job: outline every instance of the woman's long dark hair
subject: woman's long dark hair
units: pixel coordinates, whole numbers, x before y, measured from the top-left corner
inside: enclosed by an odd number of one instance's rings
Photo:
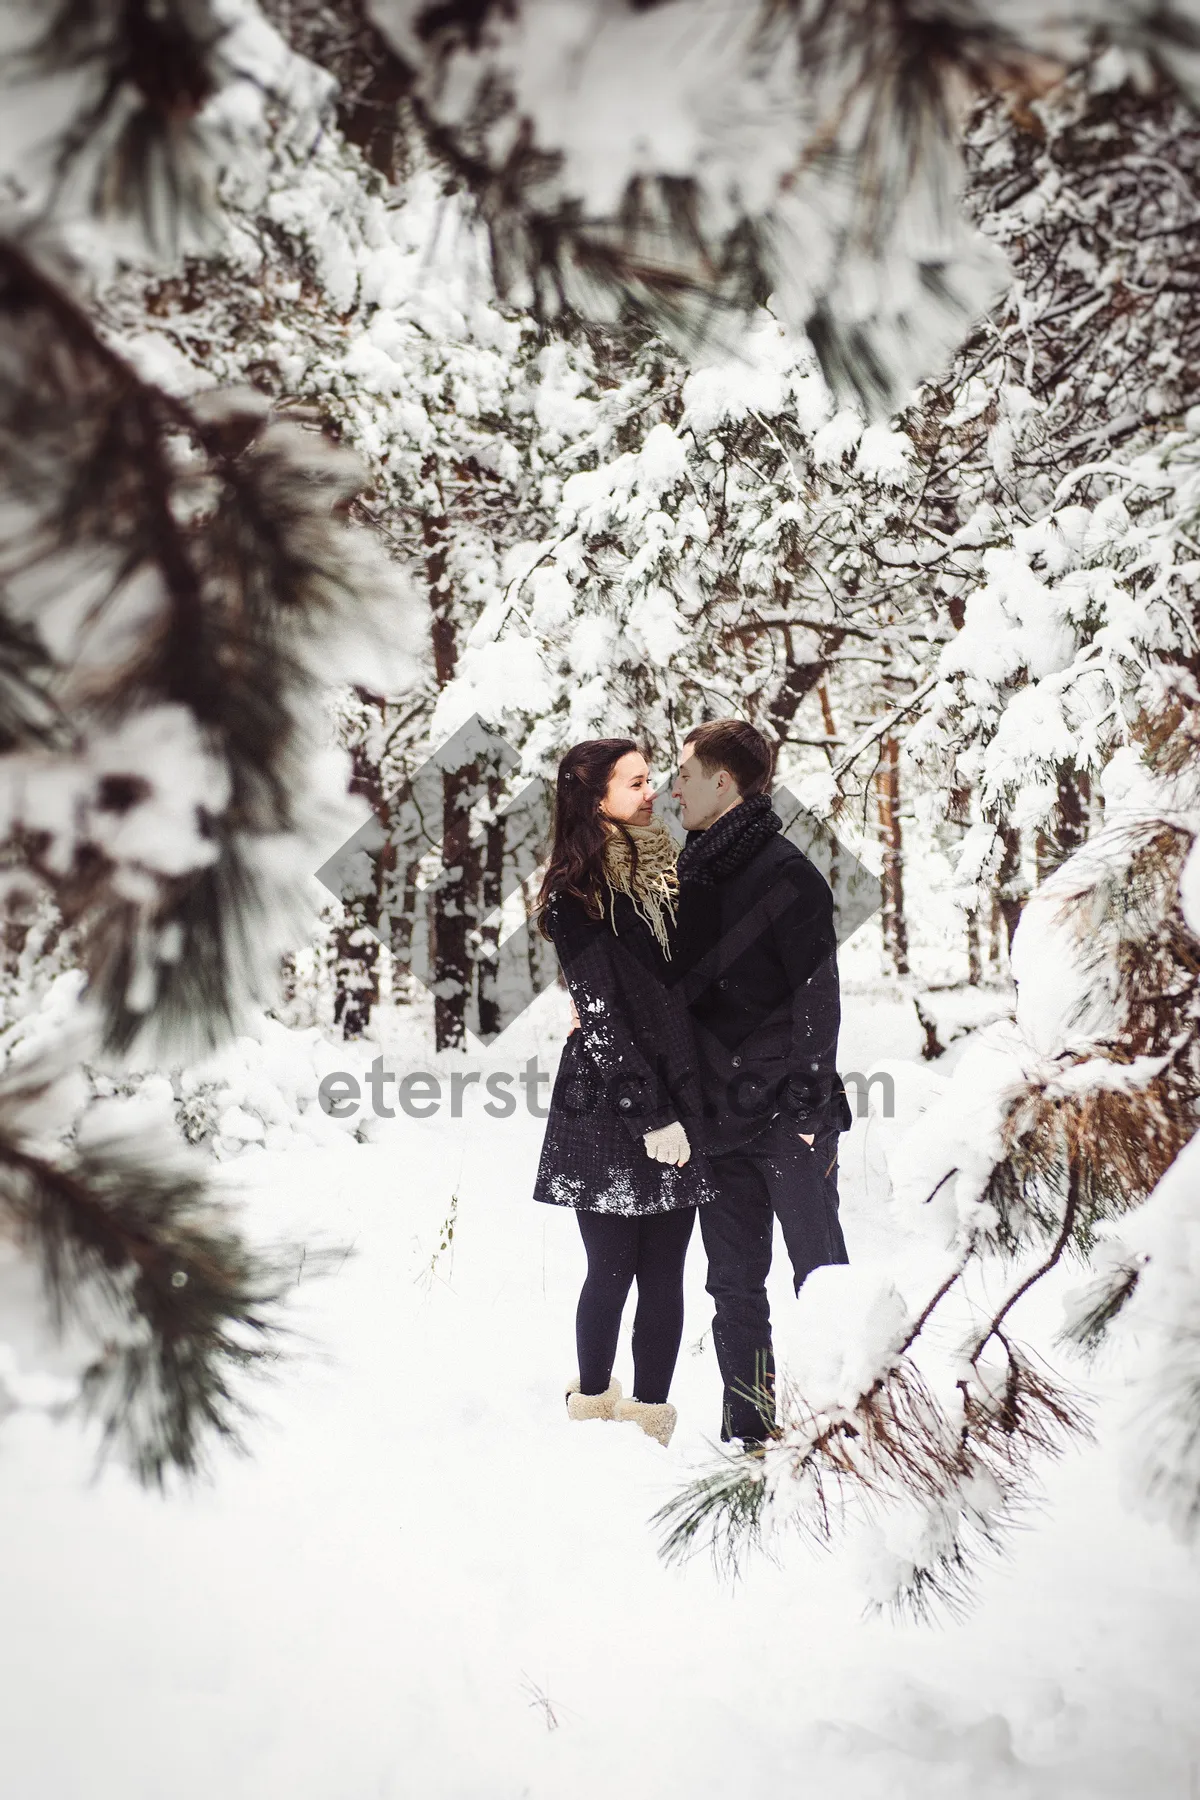
[[[613,769],[622,756],[639,751],[639,746],[628,738],[605,738],[576,744],[561,759],[557,774],[552,852],[538,898],[538,927],[546,936],[545,915],[549,901],[555,894],[569,894],[579,899],[593,918],[603,917],[604,859],[607,831],[600,810]]]

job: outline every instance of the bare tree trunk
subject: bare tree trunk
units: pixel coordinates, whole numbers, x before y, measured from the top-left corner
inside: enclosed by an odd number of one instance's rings
[[[280,1004],[283,1009],[289,1008],[295,1002],[298,992],[298,983],[295,953],[289,951],[281,957],[279,981]]]
[[[832,764],[834,760],[835,741],[837,736],[835,718],[832,710],[827,681],[823,678],[819,683],[817,689],[825,731],[828,741],[826,748],[827,760]]]
[[[1005,921],[998,892],[993,890],[990,903],[988,925],[988,956],[989,964],[993,971],[1000,972],[1006,967],[1006,958],[1004,948],[1006,941]]]
[[[480,1035],[489,1041],[498,1033],[501,1027],[499,995],[497,989],[500,925],[499,911],[503,898],[503,873],[506,844],[505,822],[500,812],[503,789],[502,776],[492,771],[487,779],[488,819],[485,834],[481,884],[480,911],[481,920],[478,971],[478,1012]],[[488,914],[495,914],[494,922],[488,922]]]
[[[470,815],[481,777],[477,761],[443,774],[443,805],[442,878],[436,889],[436,938],[433,962],[435,982],[435,1040],[437,1049],[462,1048],[466,1041],[466,1023],[473,985],[475,933],[482,864],[479,848],[471,842]]]
[[[476,922],[481,866],[480,854],[470,839],[470,810],[479,791],[481,772],[476,762],[444,772],[442,779],[442,878],[435,886],[430,949],[434,977],[435,1041],[438,1050],[465,1046],[467,1014],[473,982],[472,936]],[[456,673],[458,645],[450,561],[450,523],[444,513],[427,513],[424,519],[425,569],[431,612],[431,639],[438,689],[447,686]],[[426,481],[438,481],[437,459],[430,455],[422,468]]]
[[[10,1005],[18,995],[22,955],[29,933],[29,926],[25,921],[10,917],[4,919],[0,932],[0,1024],[8,1024]]]
[[[1088,837],[1091,794],[1091,781],[1086,771],[1078,770],[1073,766],[1060,771],[1058,782],[1058,838],[1065,857],[1083,844]]]
[[[808,660],[796,657],[792,630],[785,631],[785,676],[769,708],[768,719],[781,742],[787,739],[788,731],[802,702],[813,689],[823,690],[829,657],[841,646],[846,634],[833,628],[822,639],[819,650]],[[822,694],[823,713],[828,707],[827,695]]]
[[[903,848],[900,810],[899,739],[890,734],[882,741],[880,766],[875,777],[878,825],[883,848],[882,887],[882,923],[884,944],[896,975],[907,975],[909,971],[907,928],[903,890]]]
[[[1036,845],[1037,878],[1040,885],[1087,838],[1090,807],[1090,780],[1085,772],[1076,771],[1072,764],[1061,767],[1057,777],[1057,799],[1054,814],[1049,828],[1038,833]]]
[[[388,944],[393,960],[393,996],[398,992],[398,978],[403,980],[406,985],[411,983],[413,934],[417,902],[417,881],[420,857],[410,857],[404,865],[403,884],[398,884],[395,891],[399,902],[398,908],[391,909]]]
[[[998,829],[1004,849],[997,875],[996,902],[1003,922],[1005,963],[1023,906],[1025,896],[1021,876],[1020,835],[1016,828],[1010,825]]]
[[[542,939],[536,922],[537,918],[536,896],[528,883],[521,890],[527,926],[526,938],[527,960],[529,976],[529,991],[536,994],[540,988],[540,967]]]
[[[407,159],[405,122],[401,109],[412,82],[407,70],[367,15],[364,0],[339,0],[335,6],[309,0],[266,0],[262,10],[294,49],[337,79],[335,99],[338,124],[348,141],[359,146],[368,162],[394,184],[403,172]]]
[[[376,863],[374,892],[352,895],[346,899],[347,919],[334,931],[334,1021],[346,1039],[358,1039],[368,1031],[373,1007],[378,1004],[380,970],[378,932],[383,875],[380,863]],[[379,773],[362,745],[353,746],[350,791],[363,795],[379,815],[381,808]]]
[[[29,933],[29,926],[27,920],[7,917],[0,928],[0,954],[5,981],[15,981],[18,975],[21,958]]]
[[[360,923],[340,925],[334,932],[335,972],[334,1021],[345,1039],[359,1039],[369,1030],[372,1010],[379,1000],[379,943],[372,930]]]
[[[817,688],[823,723],[827,739],[825,750],[827,761],[831,768],[835,761],[837,729],[826,680],[822,679]],[[828,881],[837,905],[841,894],[839,860],[840,843],[836,835],[831,832],[828,837],[829,868]]]
[[[983,971],[982,944],[978,909],[972,908],[967,912],[966,921],[968,967],[968,981],[970,986],[977,986],[982,982]]]

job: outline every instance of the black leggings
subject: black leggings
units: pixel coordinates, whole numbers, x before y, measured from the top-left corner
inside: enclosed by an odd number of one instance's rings
[[[588,1260],[588,1270],[579,1298],[576,1326],[580,1387],[583,1394],[603,1394],[610,1382],[624,1304],[636,1276],[639,1297],[633,1323],[634,1398],[651,1404],[667,1400],[681,1340],[683,1324],[683,1269],[695,1218],[695,1207],[645,1217],[630,1217],[581,1211],[576,1213]]]

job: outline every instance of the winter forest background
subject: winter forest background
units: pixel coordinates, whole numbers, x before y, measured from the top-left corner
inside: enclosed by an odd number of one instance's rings
[[[286,1350],[300,1280],[342,1281],[340,1232],[266,1234],[238,1201],[240,1172],[265,1159],[402,1144],[367,1118],[344,1127],[320,1112],[315,1081],[333,1067],[462,1065],[516,1041],[499,944],[529,922],[537,817],[512,802],[582,736],[632,733],[666,778],[693,723],[739,712],[779,742],[781,778],[882,880],[883,911],[842,950],[850,1004],[908,1021],[899,1051],[881,1029],[872,1110],[872,1189],[906,1248],[896,1268],[840,1272],[810,1302],[782,1436],[762,1465],[699,1456],[675,1470],[656,1522],[668,1556],[708,1544],[733,1568],[785,1521],[823,1544],[872,1531],[871,1604],[951,1617],[1038,1496],[1052,1459],[1096,1430],[1095,1370],[1119,1368],[1123,1400],[1101,1423],[1119,1442],[1129,1502],[1191,1543],[1200,1520],[1200,1159],[1192,1142],[1200,1080],[1200,136],[1200,15],[1188,5],[885,5],[878,0],[452,2],[34,0],[5,9],[0,242],[0,1008],[0,1445],[25,1415],[50,1416],[159,1486],[209,1467],[240,1434],[253,1369],[290,1380]],[[514,748],[512,767],[469,749],[438,772],[431,825],[414,835],[405,784],[476,717]],[[343,866],[344,906],[313,878],[372,810],[383,846]],[[551,980],[548,947],[524,932],[533,985]],[[454,1243],[457,1189],[431,1267]]]

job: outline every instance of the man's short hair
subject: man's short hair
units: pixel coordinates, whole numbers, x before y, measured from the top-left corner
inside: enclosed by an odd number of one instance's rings
[[[764,735],[747,722],[736,719],[725,719],[699,725],[685,734],[684,743],[693,745],[693,754],[710,776],[720,770],[728,772],[743,799],[769,792],[774,768],[774,752]]]

